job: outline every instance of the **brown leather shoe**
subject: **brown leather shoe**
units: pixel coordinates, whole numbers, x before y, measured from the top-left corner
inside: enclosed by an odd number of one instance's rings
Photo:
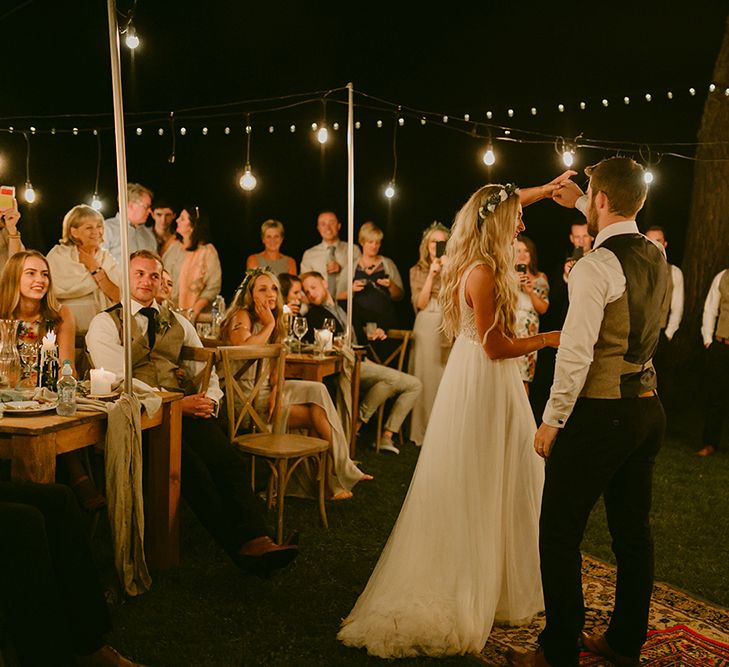
[[[274,570],[282,568],[291,563],[298,554],[299,550],[297,544],[277,544],[268,536],[264,535],[253,539],[243,544],[234,558],[237,565],[246,571],[267,578]]]
[[[506,655],[507,663],[512,667],[552,667],[545,657],[543,651],[540,646],[536,651],[532,651],[524,653],[518,651],[512,648],[509,648]]]
[[[605,638],[604,634],[590,635],[583,633],[582,637],[582,641],[584,649],[589,652],[603,657],[607,659],[617,667],[638,667],[640,663],[639,656],[634,657],[624,656],[614,651],[609,645]]]
[[[711,445],[707,445],[697,451],[696,450],[696,455],[700,457],[705,457],[713,455],[716,451],[715,447]]]

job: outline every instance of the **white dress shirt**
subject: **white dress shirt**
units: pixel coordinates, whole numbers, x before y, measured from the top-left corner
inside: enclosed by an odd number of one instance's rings
[[[701,332],[703,341],[706,346],[713,342],[716,323],[718,317],[721,298],[719,287],[722,277],[726,270],[722,270],[713,279],[705,301],[702,320]]]
[[[669,315],[668,321],[664,333],[668,340],[671,340],[679,327],[682,318],[684,305],[684,282],[682,270],[674,265],[669,265],[671,272],[671,276],[673,285],[671,299]]]
[[[584,385],[593,358],[594,346],[598,338],[606,306],[620,298],[625,291],[626,281],[620,262],[613,252],[600,246],[606,239],[617,235],[638,233],[637,222],[630,220],[611,224],[600,231],[596,237],[593,250],[576,263],[569,276],[568,289],[570,305],[561,334],[561,339],[556,358],[554,378],[549,399],[543,414],[544,423],[559,428],[564,426]],[[654,244],[663,250],[662,245]]]
[[[124,349],[114,320],[108,312],[102,312],[95,316],[91,322],[86,337],[86,344],[95,367],[104,369],[115,373],[118,381],[124,378]],[[193,347],[202,347],[202,344],[193,325],[185,318],[174,311],[170,311],[182,326],[184,331],[183,345]],[[206,396],[219,405],[223,395],[215,369],[211,374]],[[131,303],[131,309],[137,325],[142,334],[146,335],[148,323],[148,319],[139,312],[143,306],[132,298]],[[184,360],[179,363],[192,378],[203,369],[204,363]],[[154,301],[152,306],[159,311],[159,305]]]
[[[326,268],[329,258],[329,244],[323,242],[305,251],[302,257],[300,269],[301,274],[311,271],[319,272],[326,280],[328,275]],[[347,269],[348,251],[348,244],[344,241],[338,240],[335,245],[335,258],[337,262],[342,268],[340,272],[336,275],[336,289],[337,293],[346,292],[348,288],[348,273]],[[355,244],[353,246],[353,263],[352,276],[354,273],[354,266],[357,262],[361,254],[359,246]],[[331,295],[336,299],[336,294]]]

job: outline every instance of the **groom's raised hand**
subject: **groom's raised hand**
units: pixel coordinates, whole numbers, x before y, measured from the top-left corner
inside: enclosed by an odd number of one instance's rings
[[[537,454],[543,458],[548,458],[557,436],[559,432],[559,428],[548,425],[543,422],[535,433],[534,448]]]

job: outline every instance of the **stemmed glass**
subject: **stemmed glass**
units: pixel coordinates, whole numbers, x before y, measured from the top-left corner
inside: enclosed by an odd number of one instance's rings
[[[301,316],[296,316],[293,321],[293,334],[297,337],[298,341],[298,350],[301,354],[302,347],[301,338],[307,333],[308,329],[308,323],[306,318]]]
[[[27,341],[18,346],[18,351],[22,363],[21,372],[21,377],[19,385],[24,388],[33,388],[37,385],[38,357],[39,345],[38,341]]]
[[[331,318],[324,318],[323,323],[323,328],[328,330],[334,335],[336,331],[336,322],[334,318],[330,317]]]

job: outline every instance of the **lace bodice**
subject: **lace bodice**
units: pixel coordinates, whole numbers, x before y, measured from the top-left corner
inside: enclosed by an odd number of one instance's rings
[[[472,308],[467,303],[465,297],[465,288],[468,277],[471,271],[482,262],[475,262],[468,267],[462,276],[459,288],[459,304],[460,314],[459,337],[463,337],[480,345],[480,340],[476,326],[475,315]]]

